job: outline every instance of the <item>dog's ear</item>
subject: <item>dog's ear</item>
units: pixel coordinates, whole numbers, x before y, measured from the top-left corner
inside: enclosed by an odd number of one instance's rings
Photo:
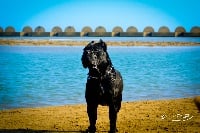
[[[99,43],[100,43],[102,48],[103,48],[104,51],[107,51],[107,46],[105,42],[101,39],[100,38]]]
[[[88,52],[86,52],[89,46],[87,46],[91,44],[89,43],[83,50],[83,54],[81,58],[82,64],[84,68],[87,68],[88,66],[87,53]]]
[[[101,39],[100,38],[99,43],[103,43],[103,40]]]
[[[92,41],[88,43],[83,50],[85,51],[89,49],[91,49],[91,48],[94,43],[94,41]]]
[[[96,42],[92,41],[88,44],[92,45]]]
[[[84,50],[83,54],[81,59],[83,67],[86,68],[88,67],[88,63],[86,55],[86,51]]]

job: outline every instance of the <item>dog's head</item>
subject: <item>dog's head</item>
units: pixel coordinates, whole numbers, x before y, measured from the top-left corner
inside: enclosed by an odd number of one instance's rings
[[[91,41],[87,46],[83,49],[82,62],[84,68],[95,69],[97,70],[101,68],[105,67],[110,64],[111,64],[111,62],[107,52],[107,46],[105,42],[103,42],[100,38],[100,41],[98,42]]]

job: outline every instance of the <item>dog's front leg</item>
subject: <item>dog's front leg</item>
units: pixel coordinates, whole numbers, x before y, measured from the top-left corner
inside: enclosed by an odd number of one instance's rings
[[[97,114],[97,109],[98,105],[96,104],[87,104],[87,111],[90,123],[90,126],[89,126],[87,131],[91,133],[92,133],[96,132],[96,128],[95,124],[96,126]]]
[[[109,112],[110,126],[110,133],[116,133],[117,131],[116,125],[117,117],[117,113],[118,113],[116,109],[115,110],[115,105],[111,104],[110,106],[109,104]]]

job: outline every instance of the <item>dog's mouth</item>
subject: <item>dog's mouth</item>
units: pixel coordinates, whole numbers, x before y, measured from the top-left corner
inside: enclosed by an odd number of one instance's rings
[[[97,61],[91,61],[90,66],[91,69],[98,70],[98,65]]]
[[[97,65],[92,65],[89,67],[93,72],[98,73],[99,73],[99,69]]]
[[[89,73],[90,79],[92,77],[94,79],[99,79],[100,73],[100,71],[97,65],[90,65],[89,68]]]

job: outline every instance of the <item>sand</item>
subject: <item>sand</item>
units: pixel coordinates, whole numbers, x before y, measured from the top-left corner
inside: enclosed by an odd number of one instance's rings
[[[90,42],[88,41],[79,41],[73,40],[75,41],[69,40],[60,40],[42,39],[38,40],[36,39],[0,39],[0,45],[37,45],[35,46],[44,45],[49,45],[66,46],[84,46],[88,44]],[[106,41],[106,44],[110,46],[200,46],[200,43],[196,42],[150,42],[132,41]]]
[[[124,102],[122,103],[122,107],[118,115],[117,125],[119,132],[125,133],[126,132],[189,132],[200,132],[200,113],[198,109],[195,105],[193,98],[181,98],[183,99],[159,100],[146,101]],[[88,119],[86,111],[86,103],[81,105],[70,105],[51,107],[30,108],[18,109],[6,110],[0,111],[0,132],[10,131],[19,132],[27,131],[36,132],[40,131],[53,132],[83,132],[87,129],[88,125]],[[104,106],[99,106],[98,111],[97,132],[108,132],[109,128],[108,107]]]

